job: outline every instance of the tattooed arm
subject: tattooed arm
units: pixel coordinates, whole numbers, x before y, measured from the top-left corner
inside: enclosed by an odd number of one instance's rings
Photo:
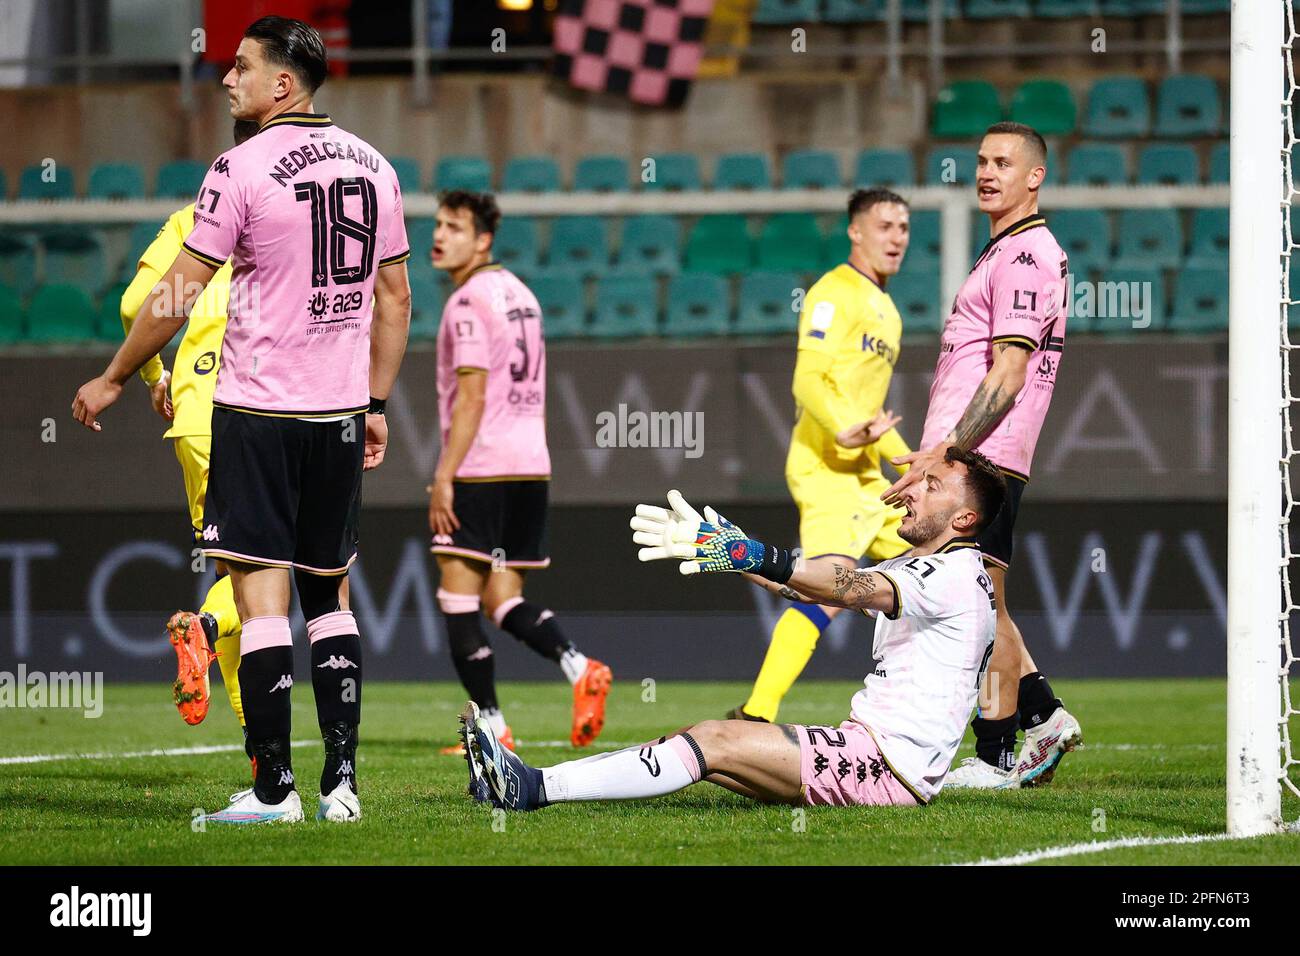
[[[993,345],[994,360],[992,366],[980,384],[958,423],[947,437],[947,442],[964,450],[974,448],[997,424],[1011,407],[1025,382],[1030,351],[1023,346],[1009,342],[998,342]]]
[[[868,611],[894,612],[897,608],[897,596],[893,585],[884,575],[837,562],[818,560],[799,567],[793,574],[786,585],[779,585],[756,575],[745,574],[748,579],[789,600]]]
[[[800,592],[787,584],[782,585],[752,573],[742,573],[743,577],[751,582],[788,601],[807,603],[818,603],[817,601]]]

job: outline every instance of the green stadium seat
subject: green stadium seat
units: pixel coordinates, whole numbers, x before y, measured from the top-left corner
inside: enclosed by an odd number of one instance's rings
[[[575,191],[596,192],[626,192],[629,188],[629,169],[627,161],[621,157],[612,155],[595,155],[583,157],[575,166],[574,185]]]
[[[1001,120],[1003,116],[999,95],[995,87],[985,80],[951,82],[941,90],[936,99],[931,127],[931,135],[936,138],[974,138],[982,135],[988,126]]]
[[[680,247],[680,228],[678,220],[673,216],[652,214],[629,217],[624,224],[617,262],[617,270],[623,275],[671,275],[679,271]]]
[[[1151,123],[1149,99],[1145,83],[1137,77],[1112,77],[1096,81],[1090,90],[1083,131],[1087,136],[1111,139],[1141,139],[1149,136]]]
[[[159,168],[156,180],[154,194],[159,198],[181,198],[191,201],[196,197],[207,171],[208,165],[201,161],[188,159],[167,162]]]
[[[95,339],[96,311],[89,296],[81,289],[75,286],[63,284],[42,285],[34,294],[28,306],[27,337],[29,341],[41,343],[87,342]]]
[[[24,327],[22,303],[19,295],[16,290],[7,285],[0,285],[0,345],[7,345],[21,341],[24,337]]]
[[[546,265],[553,272],[583,277],[598,276],[607,270],[610,257],[605,219],[597,216],[569,216],[557,218],[553,221]]]
[[[848,219],[847,212],[838,215],[825,234],[822,247],[823,255],[821,271],[828,271],[847,261],[851,248],[847,235]]]
[[[508,217],[501,220],[493,239],[493,252],[496,258],[512,271],[518,274],[529,274],[537,272],[541,258],[541,247],[538,222],[530,217]]]
[[[1098,271],[1110,266],[1112,241],[1110,218],[1104,211],[1095,209],[1062,209],[1049,216],[1048,222],[1052,232],[1067,255],[1070,270],[1076,277],[1085,278]]]
[[[990,19],[1010,17],[1024,18],[1030,15],[1030,6],[1028,0],[967,0],[965,7],[966,17],[973,19]]]
[[[1147,332],[1164,330],[1167,322],[1164,276],[1159,269],[1139,266],[1131,268],[1115,268],[1104,273],[1096,286],[1091,318],[1081,314],[1069,316],[1068,323],[1075,331],[1092,331],[1111,336],[1126,336]],[[1135,328],[1133,323],[1137,321],[1134,292],[1140,297],[1136,300],[1146,308],[1149,326]],[[1082,312],[1081,302],[1076,292],[1075,313]]]
[[[794,24],[818,21],[819,15],[819,0],[759,0],[752,16],[753,22],[760,24]]]
[[[1154,135],[1164,137],[1192,137],[1217,135],[1221,131],[1222,109],[1218,86],[1212,78],[1197,74],[1175,74],[1165,78],[1158,88],[1156,119]]]
[[[886,290],[900,312],[903,333],[937,333],[943,327],[939,293],[940,277],[937,269],[918,268],[916,263],[905,262],[903,270],[889,280]]]
[[[92,199],[118,200],[143,198],[145,193],[143,173],[137,165],[129,163],[108,163],[94,166],[90,174],[88,189],[88,197]]]
[[[101,341],[118,342],[123,341],[124,333],[121,318],[121,300],[128,287],[128,283],[118,283],[106,290],[100,300],[96,318],[95,337]]]
[[[1231,0],[1181,0],[1181,11],[1184,15],[1219,14],[1230,12]]]
[[[45,167],[41,165],[26,166],[21,172],[18,198],[22,200],[59,200],[76,198],[75,175],[73,168],[58,163],[53,169],[53,180],[48,182],[44,179]]]
[[[449,287],[442,274],[425,261],[421,263],[409,261],[408,274],[412,296],[411,339],[428,341],[436,339]]]
[[[1193,213],[1190,246],[1185,266],[1190,269],[1227,269],[1229,242],[1229,210],[1225,208],[1200,208]]]
[[[413,158],[402,156],[389,157],[389,161],[397,177],[400,188],[403,194],[414,194],[422,191],[422,176],[419,162]]]
[[[916,185],[916,173],[914,160],[910,150],[899,148],[879,148],[863,150],[859,155],[856,162],[853,186],[861,188],[868,188],[877,186],[894,187],[908,187]]]
[[[559,191],[561,187],[560,169],[553,158],[542,156],[524,156],[512,158],[507,163],[502,178],[502,192],[546,193]]]
[[[0,232],[0,283],[23,295],[30,293],[37,283],[37,261],[36,246],[32,239],[24,234],[11,232]]]
[[[971,261],[977,259],[987,245],[991,238],[989,231],[989,225],[987,217],[976,212],[972,214],[970,225],[970,242],[969,257]]]
[[[771,188],[771,174],[767,155],[759,153],[744,153],[740,154],[725,154],[718,159],[712,188],[720,190],[766,190]]]
[[[927,22],[929,18],[929,0],[902,0],[902,18],[909,22]],[[958,18],[961,14],[959,7],[958,0],[945,0],[943,8],[943,16],[948,19]],[[887,15],[887,7],[882,7],[881,20]]]
[[[866,22],[882,18],[886,5],[886,0],[826,0],[822,15],[824,21],[834,23],[857,23]]]
[[[1209,184],[1228,184],[1230,180],[1230,150],[1229,143],[1225,141],[1215,144],[1210,153],[1209,168]]]
[[[743,216],[731,214],[701,216],[688,236],[683,265],[691,271],[730,274],[744,272],[751,267],[753,260],[753,247],[746,222]]]
[[[955,185],[969,186],[974,184],[977,148],[975,144],[948,143],[935,145],[927,154],[926,165],[926,185]],[[948,160],[953,160],[952,173],[955,178],[952,183],[946,182],[944,178]]]
[[[433,235],[436,224],[436,219],[432,217],[407,218],[406,224],[408,241],[410,249],[410,262],[414,263],[429,264],[431,251],[433,246]]]
[[[542,310],[544,334],[547,339],[560,339],[577,337],[585,334],[586,318],[585,290],[582,281],[573,276],[551,275],[540,275],[531,282],[530,286]]]
[[[160,224],[152,222],[138,222],[132,225],[129,235],[127,252],[121,263],[118,275],[124,281],[130,281],[136,273],[140,259],[159,233],[160,229]]]
[[[1067,185],[1092,186],[1124,185],[1128,182],[1127,159],[1124,149],[1119,145],[1107,143],[1081,143],[1070,153],[1066,181]]]
[[[1125,209],[1120,212],[1116,261],[1116,268],[1151,268],[1172,269],[1180,265],[1183,242],[1182,229],[1177,209]]]
[[[1189,144],[1175,144],[1159,143],[1146,146],[1139,155],[1137,181],[1139,185],[1196,185],[1200,182],[1199,160],[1194,149]]]
[[[1177,332],[1201,333],[1225,331],[1228,326],[1228,276],[1226,268],[1197,268],[1189,266],[1176,276],[1173,308],[1169,320],[1169,330]]]
[[[485,192],[491,190],[492,171],[490,163],[485,158],[470,156],[448,156],[440,159],[436,164],[434,176],[435,191],[463,190],[473,192]]]
[[[631,276],[614,273],[603,277],[596,283],[596,300],[594,316],[588,330],[591,335],[602,338],[614,338],[656,335],[658,312],[658,292],[656,280],[647,276]]]
[[[910,213],[910,240],[903,267],[904,271],[933,271],[938,269],[941,256],[941,216],[938,210],[914,210]]]
[[[1010,119],[1032,126],[1045,137],[1069,135],[1074,132],[1077,118],[1077,109],[1072,92],[1066,84],[1053,80],[1034,80],[1023,83],[1013,94],[1010,110]]]
[[[786,189],[838,189],[843,185],[837,156],[829,151],[817,150],[798,150],[786,155],[782,163],[782,187]]]
[[[8,200],[8,187],[7,176],[4,170],[0,167],[0,202]]]
[[[702,189],[702,184],[698,159],[694,154],[678,153],[671,153],[654,156],[654,178],[649,181],[642,180],[643,189],[653,191],[696,191]]]
[[[762,227],[756,249],[757,268],[770,271],[816,272],[823,263],[823,237],[814,215],[802,213],[778,213],[769,217]]]
[[[685,273],[674,277],[669,284],[664,333],[674,337],[688,337],[727,334],[730,316],[730,292],[727,281],[717,275],[697,273]]]
[[[751,272],[742,278],[739,291],[739,305],[735,329],[736,333],[761,335],[794,333],[797,329],[799,316],[793,307],[795,290],[804,288],[798,276],[788,272]]]
[[[43,256],[43,282],[54,285],[75,285],[92,298],[96,298],[108,281],[103,244],[97,231],[83,227],[54,229],[42,236]]]
[[[1036,16],[1044,18],[1059,19],[1095,16],[1098,12],[1096,0],[1037,0],[1034,11]]]

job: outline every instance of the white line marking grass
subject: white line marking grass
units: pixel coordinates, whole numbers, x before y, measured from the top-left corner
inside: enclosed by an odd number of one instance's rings
[[[1156,837],[1132,837],[1067,845],[1023,852],[1008,856],[954,864],[960,866],[1014,866],[1031,864],[1046,860],[1064,858],[1103,852],[1114,849],[1149,846],[1209,843],[1251,838],[1234,836],[1224,833]]]

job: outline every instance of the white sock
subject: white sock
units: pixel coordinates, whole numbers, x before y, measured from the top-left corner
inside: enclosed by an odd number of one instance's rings
[[[571,685],[575,685],[583,676],[587,668],[588,658],[573,647],[563,652],[560,662],[562,670]]]
[[[494,734],[500,737],[505,733],[507,726],[502,711],[498,708],[482,710],[481,716],[486,719]]]
[[[662,744],[628,749],[542,769],[547,802],[632,799],[654,797],[678,791],[700,780],[702,768],[689,745],[679,735]]]

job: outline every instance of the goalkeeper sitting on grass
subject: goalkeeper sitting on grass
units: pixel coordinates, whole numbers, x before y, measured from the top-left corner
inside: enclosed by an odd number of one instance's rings
[[[679,559],[681,573],[736,572],[790,600],[852,608],[877,618],[873,651],[876,666],[852,701],[849,719],[837,727],[770,724],[740,720],[706,721],[645,744],[538,770],[502,746],[472,701],[460,716],[472,797],[509,810],[534,810],[556,802],[647,798],[675,792],[702,779],[762,802],[850,805],[920,805],[937,795],[962,737],[995,636],[993,590],[974,539],[1001,507],[1006,485],[999,471],[981,453],[952,449],[900,498],[906,513],[898,531],[913,546],[905,555],[859,570],[849,559],[798,566],[789,551],[756,541],[707,507],[702,517],[675,490],[667,496],[671,510],[641,504],[631,523],[642,561]]]

